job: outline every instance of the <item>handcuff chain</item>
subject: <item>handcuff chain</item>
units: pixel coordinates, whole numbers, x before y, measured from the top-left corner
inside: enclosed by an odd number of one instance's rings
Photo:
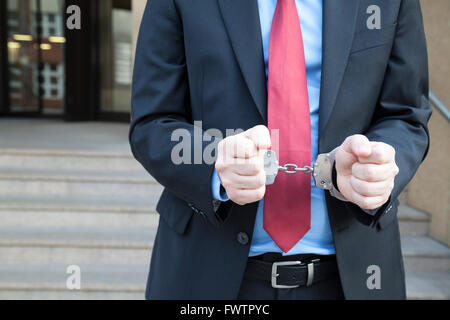
[[[313,167],[308,166],[302,167],[298,167],[297,165],[293,164],[287,164],[283,166],[279,166],[278,172],[279,171],[289,174],[295,174],[299,172],[308,173],[313,173],[314,171]]]

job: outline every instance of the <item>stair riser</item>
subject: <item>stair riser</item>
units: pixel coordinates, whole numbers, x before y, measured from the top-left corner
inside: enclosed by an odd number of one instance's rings
[[[102,292],[76,291],[44,291],[16,290],[12,291],[4,290],[0,290],[0,300],[145,300],[145,291],[139,292],[112,292],[108,291]]]
[[[414,236],[424,236],[428,235],[429,229],[429,223],[425,221],[404,221],[400,220],[399,224],[400,230],[401,235]]]
[[[37,247],[0,247],[0,255],[2,263],[16,263],[39,264],[50,264],[54,263],[71,265],[94,264],[138,265],[148,264],[151,256],[151,249],[138,249],[84,248],[59,248]]]
[[[411,257],[405,256],[404,261],[405,271],[409,273],[410,272],[423,272],[427,273],[444,272],[450,272],[450,259],[446,258],[417,257]]]
[[[60,170],[102,170],[100,171],[115,170],[123,171],[130,170],[135,170],[144,171],[141,165],[134,159],[130,157],[94,157],[96,156],[88,157],[84,156],[76,157],[52,156],[40,156],[30,155],[26,156],[16,155],[0,155],[0,167],[21,169],[23,170],[27,169]]]
[[[107,227],[116,228],[149,227],[155,228],[158,224],[159,216],[155,213],[144,214],[140,213],[111,213],[89,212],[82,212],[38,211],[0,211],[0,219],[2,227],[65,227],[69,226],[86,227]]]
[[[115,197],[122,199],[139,198],[147,199],[151,197],[159,198],[159,196],[162,192],[162,187],[154,183],[128,183],[112,182],[108,181],[104,182],[75,182],[69,181],[27,180],[0,180],[0,194],[3,196],[14,196],[18,195],[25,196],[45,196],[64,197],[71,196],[75,197],[79,196],[100,197],[104,196]]]

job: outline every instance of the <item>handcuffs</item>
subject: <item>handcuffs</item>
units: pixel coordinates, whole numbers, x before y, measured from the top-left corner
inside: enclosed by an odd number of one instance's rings
[[[308,166],[300,167],[294,164],[287,164],[283,166],[280,166],[276,153],[269,149],[264,156],[264,168],[266,175],[266,185],[273,185],[279,173],[283,172],[287,174],[295,174],[300,172],[308,174],[312,174],[316,187],[324,190],[328,190],[331,194],[333,196],[341,200],[346,201],[345,197],[336,189],[333,183],[333,168],[335,160],[335,151],[325,154],[320,154],[312,167]]]

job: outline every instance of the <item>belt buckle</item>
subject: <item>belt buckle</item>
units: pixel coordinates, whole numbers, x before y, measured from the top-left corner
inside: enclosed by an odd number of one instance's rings
[[[288,261],[286,262],[274,262],[272,268],[271,284],[274,289],[292,289],[301,287],[299,286],[301,285],[294,286],[277,285],[277,279],[279,276],[278,271],[278,267],[285,266],[297,266],[301,265],[301,261]]]

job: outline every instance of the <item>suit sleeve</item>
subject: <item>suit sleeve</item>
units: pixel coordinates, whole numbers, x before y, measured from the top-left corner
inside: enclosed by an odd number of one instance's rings
[[[211,186],[211,181],[215,165],[204,163],[202,156],[201,164],[175,164],[172,158],[172,151],[181,141],[172,141],[172,134],[177,130],[185,133],[183,137],[189,137],[184,141],[187,147],[182,153],[190,154],[193,162],[195,152],[203,154],[203,150],[212,143],[207,141],[199,143],[197,139],[205,134],[199,127],[194,127],[191,113],[182,24],[178,11],[173,0],[148,0],[140,30],[136,52],[132,94],[132,122],[129,134],[131,148],[135,157],[154,178],[170,192],[184,201],[196,211],[207,217],[213,223],[220,223],[220,218],[214,210]]]
[[[429,134],[427,126],[432,110],[428,100],[429,87],[428,72],[428,62],[426,42],[419,0],[403,0],[398,17],[396,35],[377,109],[374,115],[372,124],[366,135],[371,141],[384,142],[394,147],[396,151],[396,162],[401,171],[396,179],[391,199],[375,216],[375,223],[384,214],[388,213],[392,204],[413,177],[428,151],[429,145]]]

